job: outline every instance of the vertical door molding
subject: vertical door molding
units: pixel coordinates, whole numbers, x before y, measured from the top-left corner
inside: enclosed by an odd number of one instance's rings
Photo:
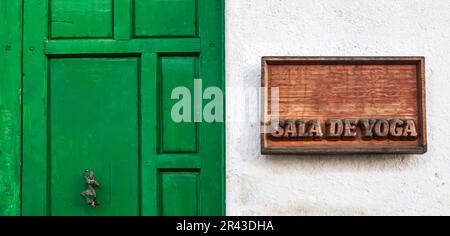
[[[0,168],[0,193],[2,197],[0,203],[0,215],[5,216],[15,216],[20,215],[21,161],[21,107],[20,103],[21,93],[21,81],[22,41],[22,0],[9,0],[7,1],[0,1],[0,70]]]

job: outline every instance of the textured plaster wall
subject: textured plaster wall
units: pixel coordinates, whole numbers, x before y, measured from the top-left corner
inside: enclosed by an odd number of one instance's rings
[[[272,55],[309,56],[425,56],[427,65],[427,108],[429,149],[427,154],[422,156],[407,155],[307,156],[288,157],[280,156],[264,156],[260,155],[259,130],[257,123],[241,122],[227,122],[227,215],[427,215],[450,215],[450,14],[450,0],[421,1],[417,0],[368,0],[364,1],[344,0],[226,0],[227,113],[228,121],[242,113],[258,113],[257,104],[253,102],[245,107],[245,97],[239,88],[259,87],[260,83],[260,57]]]

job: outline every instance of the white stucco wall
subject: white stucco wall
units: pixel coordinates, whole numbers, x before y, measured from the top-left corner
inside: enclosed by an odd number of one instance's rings
[[[371,155],[345,156],[299,156],[295,157],[265,156],[260,155],[259,125],[242,122],[227,122],[227,214],[232,215],[437,215],[450,215],[450,16],[450,0],[367,0],[363,1],[347,0],[226,0],[226,48],[227,120],[247,111],[256,114],[258,105],[254,102],[247,109],[243,104],[246,97],[240,92],[239,87],[260,87],[260,56],[288,55],[293,56],[425,56],[427,65],[427,107],[428,129],[428,153],[422,156],[406,155],[389,156]]]

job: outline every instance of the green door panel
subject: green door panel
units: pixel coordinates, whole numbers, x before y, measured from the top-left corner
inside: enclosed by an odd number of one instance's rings
[[[78,59],[53,59],[49,60],[50,80],[50,107],[49,116],[50,135],[49,144],[51,148],[50,159],[50,185],[51,215],[139,215],[139,168],[138,141],[139,137],[138,120],[138,60],[134,58],[80,58]],[[85,207],[86,203],[80,200],[79,192],[85,188],[85,184],[81,181],[81,172],[87,169],[93,169],[102,186],[96,191],[102,205],[96,209]]]
[[[171,118],[172,108],[179,100],[167,99],[162,100],[162,133],[161,152],[166,153],[195,153],[197,150],[197,124],[193,122],[185,122],[177,123],[173,122]],[[197,70],[197,61],[195,57],[162,57],[160,62],[161,74],[161,83],[162,97],[171,97],[173,90],[180,86],[187,88],[191,91],[194,91],[194,82],[193,78],[197,78],[196,72]],[[193,98],[190,99],[191,109],[187,112],[190,112],[190,120],[193,121]]]
[[[219,0],[24,0],[23,85],[23,142],[22,215],[78,215],[82,216],[125,215],[223,215],[225,210],[224,179],[224,123],[194,123],[194,79],[202,78],[204,89],[211,86],[224,88],[223,19],[223,1]],[[180,123],[171,119],[172,106],[182,97],[172,99],[172,90],[181,86],[191,91],[191,123]],[[96,191],[100,205],[95,208],[87,205],[79,194],[86,188],[82,174],[85,169],[92,169],[101,185]]]
[[[69,0],[50,0],[50,6],[51,12],[50,19],[51,26],[50,34],[52,39],[63,38],[90,37],[91,38],[111,38],[113,35],[113,28],[104,26],[112,26],[113,16],[113,0],[99,0],[91,1],[81,0],[77,1]]]
[[[171,172],[160,172],[160,182],[162,199],[161,200],[161,215],[166,216],[174,216],[179,215],[190,216],[194,216],[198,215],[198,173],[187,172],[187,173],[179,172],[181,173]]]
[[[196,16],[196,0],[134,0],[134,21],[136,22],[134,31],[136,37],[161,37],[168,36],[166,37],[177,36],[196,36],[197,32],[196,25],[197,21]]]

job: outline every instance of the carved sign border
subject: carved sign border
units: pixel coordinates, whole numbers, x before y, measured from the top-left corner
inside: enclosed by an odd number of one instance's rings
[[[425,57],[262,57],[262,63],[261,84],[264,89],[263,96],[262,114],[263,118],[261,134],[261,153],[264,155],[275,155],[322,154],[423,154],[427,152],[426,112],[426,97],[425,74]],[[269,65],[294,65],[299,64],[303,65],[314,64],[331,64],[351,65],[355,64],[362,65],[378,64],[379,65],[404,64],[415,64],[417,67],[417,87],[418,92],[417,96],[418,106],[418,145],[410,146],[377,146],[369,147],[365,146],[341,147],[337,146],[311,147],[269,147],[265,144],[268,137],[265,131],[268,114],[267,115],[268,95],[268,79],[267,69]]]

